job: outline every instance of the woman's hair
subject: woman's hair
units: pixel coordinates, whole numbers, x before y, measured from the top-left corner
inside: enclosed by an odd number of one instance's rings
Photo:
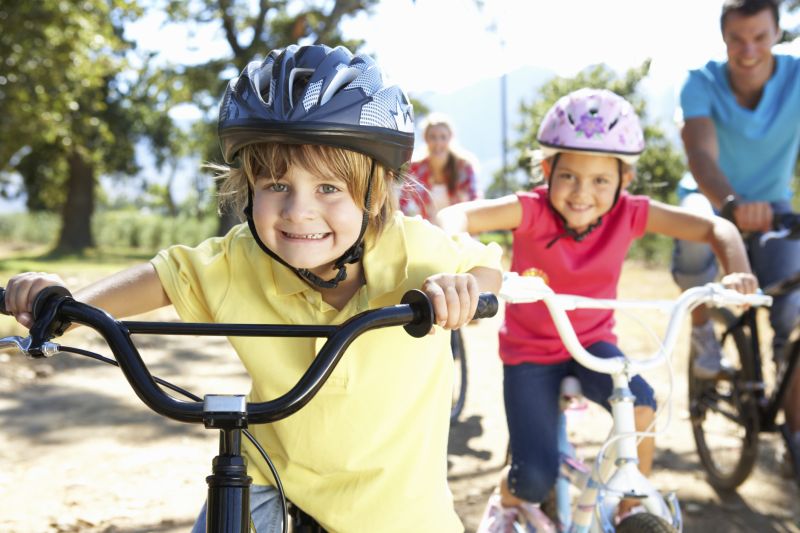
[[[451,122],[447,116],[441,113],[432,113],[423,120],[421,126],[423,134],[423,138],[427,141],[427,136],[430,129],[437,126],[446,128],[449,132],[451,136],[451,142],[448,148],[448,157],[444,167],[444,173],[449,194],[454,193],[457,187],[459,175],[458,176],[459,167],[470,164],[468,158],[457,149],[452,141],[452,137],[454,134],[454,129]]]
[[[245,219],[244,210],[248,204],[256,179],[263,177],[276,181],[285,175],[292,165],[298,165],[314,175],[339,179],[346,183],[349,194],[360,209],[365,210],[365,197],[373,159],[363,154],[345,149],[320,145],[262,143],[244,146],[239,152],[239,167],[211,164],[205,166],[217,173],[215,177],[220,183],[218,195],[221,210],[231,209],[241,220]],[[397,194],[393,185],[396,174],[375,160],[369,212],[369,229],[379,234],[398,208]]]

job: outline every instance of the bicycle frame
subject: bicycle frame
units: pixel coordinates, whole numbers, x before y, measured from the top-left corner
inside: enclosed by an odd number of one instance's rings
[[[638,498],[647,510],[671,523],[678,531],[682,531],[682,520],[677,499],[673,493],[664,498],[638,469],[637,438],[634,413],[634,397],[628,385],[634,375],[663,363],[674,350],[679,330],[688,311],[701,303],[716,305],[769,305],[772,297],[764,295],[744,295],[715,284],[692,288],[682,293],[676,301],[643,301],[596,299],[564,294],[557,294],[538,277],[522,277],[515,273],[507,273],[499,296],[510,304],[542,302],[546,305],[564,345],[576,360],[585,367],[612,376],[613,392],[610,398],[613,424],[610,434],[594,463],[590,476],[579,488],[581,492],[574,507],[569,531],[577,533],[592,531],[614,531],[612,518],[620,500],[624,498]],[[655,354],[642,360],[629,360],[624,357],[601,359],[586,351],[579,340],[565,311],[579,308],[613,309],[628,308],[651,308],[668,312],[670,317],[661,345]]]
[[[769,432],[778,431],[779,427],[776,422],[778,414],[783,407],[783,402],[800,355],[800,337],[797,333],[785,348],[786,362],[776,376],[776,385],[767,397],[764,385],[764,378],[762,366],[763,358],[760,347],[760,341],[759,328],[757,324],[757,315],[758,307],[747,310],[739,316],[738,320],[729,326],[724,332],[724,336],[730,335],[733,330],[739,328],[747,328],[750,332],[751,348],[755,363],[754,368],[756,375],[756,381],[747,385],[757,399],[756,403],[759,417],[759,430]],[[793,276],[764,289],[764,293],[774,298],[788,293],[800,287],[800,271]]]
[[[138,397],[152,410],[164,416],[180,422],[203,423],[206,428],[220,430],[219,454],[212,460],[212,475],[207,477],[208,493],[206,523],[208,533],[248,533],[250,529],[249,494],[252,479],[248,476],[246,462],[241,453],[242,434],[249,424],[273,422],[288,417],[306,405],[322,387],[349,345],[360,335],[370,330],[402,325],[411,336],[420,337],[425,336],[433,325],[434,312],[427,296],[420,291],[407,291],[400,304],[363,312],[336,326],[227,324],[118,321],[102,310],[73,300],[69,292],[61,287],[51,287],[40,292],[34,304],[35,321],[28,338],[10,337],[0,339],[0,350],[11,349],[32,358],[48,357],[59,352],[61,347],[50,340],[58,336],[73,322],[85,325],[100,333],[116,357],[119,366]],[[248,403],[243,395],[206,395],[204,401],[180,401],[165,393],[145,365],[130,336],[137,333],[180,335],[304,337],[323,337],[328,339],[294,387],[280,397],[266,402]],[[497,310],[497,301],[493,294],[481,294],[475,318],[493,317]],[[0,313],[5,313],[4,289],[0,288]],[[277,472],[273,470],[277,488],[282,498],[282,489]],[[287,522],[285,515],[283,528],[286,532]]]

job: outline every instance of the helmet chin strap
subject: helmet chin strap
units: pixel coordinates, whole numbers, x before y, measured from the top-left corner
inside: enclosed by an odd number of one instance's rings
[[[368,225],[371,200],[372,184],[375,168],[375,162],[373,158],[365,197],[365,204],[360,231],[356,241],[339,258],[334,261],[334,268],[339,270],[335,276],[327,281],[307,269],[294,267],[284,260],[261,240],[258,234],[252,214],[253,194],[252,188],[248,185],[249,194],[248,203],[244,210],[250,232],[261,250],[277,261],[291,270],[303,280],[317,287],[327,289],[336,288],[340,282],[347,278],[346,265],[359,262],[363,258],[364,246],[363,239]]]
[[[551,172],[548,178],[548,204],[553,211],[562,221],[564,229],[561,233],[557,235],[546,245],[546,249],[550,248],[559,240],[566,237],[571,237],[577,242],[583,241],[588,235],[602,224],[602,215],[594,222],[581,232],[569,227],[566,219],[552,204],[550,200],[550,186],[551,178],[561,154],[560,152],[553,155],[553,163]],[[617,158],[619,179],[613,202],[609,212],[615,206],[619,198],[621,192],[622,178],[622,161]]]

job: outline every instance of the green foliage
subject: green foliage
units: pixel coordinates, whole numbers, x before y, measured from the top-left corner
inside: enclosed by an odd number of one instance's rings
[[[0,215],[0,242],[31,244],[42,244],[49,245],[54,243],[57,235],[60,223],[58,215],[43,211],[4,215]]]
[[[19,172],[32,189],[31,208],[38,208],[62,201],[57,195],[44,198],[38,196],[53,187],[62,187],[66,181],[65,162],[67,154],[79,151],[101,172],[131,171],[133,150],[130,139],[128,112],[119,100],[120,88],[116,75],[127,66],[125,55],[132,46],[120,38],[119,24],[142,13],[135,3],[119,0],[84,0],[78,3],[50,0],[31,2],[7,0],[0,7],[0,57],[4,58],[4,68],[0,76],[0,103],[4,116],[0,124],[0,188],[7,182],[8,172]],[[27,150],[28,156],[19,158]]]
[[[97,248],[107,253],[114,250],[141,250],[146,256],[173,244],[182,244],[194,246],[215,233],[217,221],[213,216],[200,218],[186,214],[182,214],[172,217],[143,213],[137,210],[100,211],[93,219]],[[60,217],[52,213],[36,212],[0,216],[0,242],[34,245],[54,246],[59,231]]]

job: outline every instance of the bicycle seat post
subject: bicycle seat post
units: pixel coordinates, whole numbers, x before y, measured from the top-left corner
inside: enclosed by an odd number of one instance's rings
[[[249,504],[250,486],[253,480],[247,473],[245,461],[241,454],[241,446],[242,430],[247,428],[246,401],[244,395],[207,395],[204,399],[204,421],[206,428],[220,429],[219,455],[214,458],[212,464],[212,475],[207,477],[208,491],[206,526],[209,533],[245,533],[249,531],[250,523]]]

